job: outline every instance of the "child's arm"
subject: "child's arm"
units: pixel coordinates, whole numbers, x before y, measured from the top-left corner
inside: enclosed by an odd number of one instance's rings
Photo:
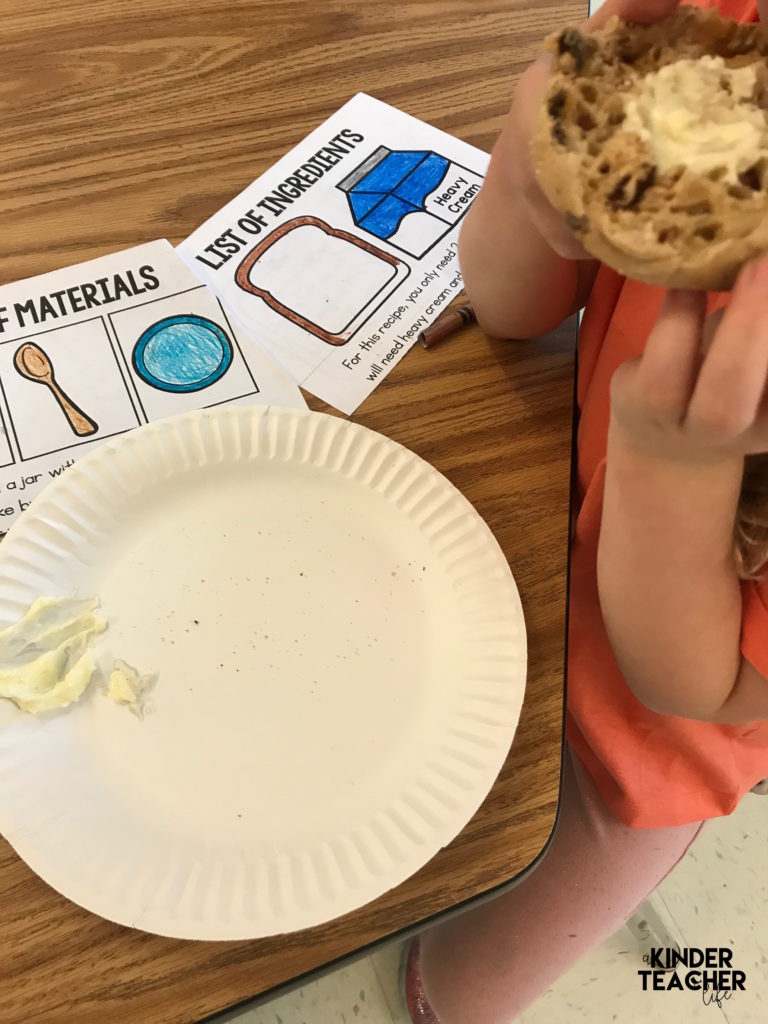
[[[501,135],[494,148],[484,186],[469,211],[459,239],[460,262],[466,289],[481,327],[491,336],[509,338],[535,338],[554,328],[585,302],[598,265],[586,255],[537,187],[529,156],[531,121],[538,103],[542,102],[549,60],[545,58],[532,66],[520,79],[513,106]]]
[[[733,529],[746,453],[768,450],[768,413],[762,401],[768,370],[768,261],[745,268],[703,360],[704,297],[693,293],[670,293],[641,358],[621,366],[613,378],[603,514],[598,554],[598,585],[604,619],[619,666],[636,696],[655,711],[692,718],[734,723],[768,717],[768,683],[740,654],[742,610],[741,591],[733,556]]]

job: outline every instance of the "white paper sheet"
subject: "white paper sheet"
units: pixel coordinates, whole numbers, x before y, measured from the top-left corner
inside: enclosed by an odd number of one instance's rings
[[[352,412],[413,344],[421,330],[443,311],[461,287],[456,243],[461,222],[480,188],[489,158],[487,154],[369,96],[360,93],[182,243],[177,251],[253,336],[307,390],[346,413]]]
[[[301,408],[306,405],[296,384],[229,318],[216,296],[193,276],[167,240],[158,241],[0,288],[0,533],[5,532],[43,486],[100,441],[156,419],[191,409],[233,402],[267,404]]]

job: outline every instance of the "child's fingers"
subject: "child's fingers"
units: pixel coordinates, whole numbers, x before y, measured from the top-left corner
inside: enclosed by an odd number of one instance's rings
[[[708,316],[705,322],[702,337],[702,353],[706,354],[711,346],[713,340],[722,320],[725,310],[721,308]]]
[[[671,290],[667,293],[660,314],[638,363],[636,385],[643,402],[658,415],[680,422],[684,417],[693,390],[699,363],[699,355],[706,308],[706,295],[700,292]]]
[[[613,16],[617,16],[626,21],[644,24],[651,24],[664,18],[673,13],[679,5],[679,0],[606,0],[605,4],[590,18],[582,26],[583,30],[587,32],[601,27]]]
[[[758,414],[768,375],[768,260],[749,265],[742,271],[731,299],[704,359],[690,403],[686,423],[689,427],[724,440],[732,440],[749,429]]]

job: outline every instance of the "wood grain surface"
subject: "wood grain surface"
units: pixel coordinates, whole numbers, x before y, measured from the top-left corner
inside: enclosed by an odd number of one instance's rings
[[[359,90],[365,91],[486,150],[492,146],[522,68],[535,56],[543,34],[582,16],[586,4],[553,0],[365,0],[318,0],[314,4],[273,0],[89,0],[7,0],[3,5],[3,57],[0,63],[0,283],[36,274],[163,236],[176,244]],[[494,531],[514,571],[526,613],[530,662],[526,700],[513,749],[489,797],[461,835],[409,881],[363,909],[311,931],[256,942],[210,943],[169,940],[113,925],[67,902],[37,878],[0,839],[0,1021],[5,1024],[187,1023],[277,987],[507,885],[536,860],[550,835],[556,815],[562,737],[569,480],[575,326],[568,324],[547,340],[517,343],[491,342],[476,327],[427,351],[416,346],[352,418],[403,443],[436,466],[467,495]]]

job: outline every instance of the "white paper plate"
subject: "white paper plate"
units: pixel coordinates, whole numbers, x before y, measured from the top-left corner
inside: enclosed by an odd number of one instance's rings
[[[118,656],[144,672],[159,672],[151,714],[141,721],[92,687],[78,705],[35,719],[0,701],[0,829],[28,865],[64,896],[107,919],[168,936],[202,939],[252,938],[312,926],[363,905],[411,875],[457,834],[483,801],[509,751],[523,699],[526,667],[525,625],[515,582],[495,538],[465,498],[431,466],[394,442],[357,425],[322,414],[255,407],[231,407],[159,421],[96,448],[42,493],[0,546],[0,625],[17,619],[37,595],[99,594],[109,627],[97,652],[104,669]]]

